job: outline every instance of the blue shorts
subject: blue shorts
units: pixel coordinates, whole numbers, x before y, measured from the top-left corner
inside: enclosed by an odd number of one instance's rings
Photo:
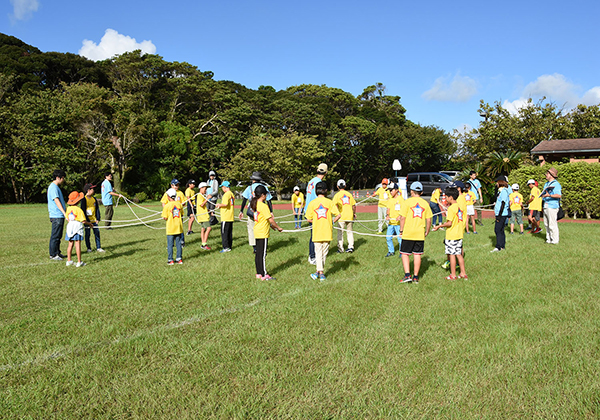
[[[70,241],[82,241],[84,239],[82,235],[78,234],[75,234],[74,236],[70,238],[66,235],[65,236],[65,240]]]

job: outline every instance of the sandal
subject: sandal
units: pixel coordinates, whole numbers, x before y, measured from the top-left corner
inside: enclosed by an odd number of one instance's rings
[[[464,275],[460,275],[457,277],[465,280],[468,280],[468,276],[466,275],[462,276]]]
[[[453,275],[450,275],[444,278],[447,280],[457,280],[457,277]]]

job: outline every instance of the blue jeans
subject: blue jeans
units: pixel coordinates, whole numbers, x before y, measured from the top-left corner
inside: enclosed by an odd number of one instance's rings
[[[315,258],[316,260],[316,255],[314,243],[312,239],[312,224],[310,233],[311,231],[309,242],[309,257],[314,260]]]
[[[297,228],[301,228],[302,221],[303,217],[302,211],[301,211],[297,213],[294,213],[295,227]]]
[[[398,225],[388,225],[387,229],[386,238],[389,253],[394,253],[395,251],[393,241],[393,236],[395,235],[399,235],[400,233],[400,226]],[[400,247],[402,240],[399,236],[397,238],[399,249],[400,251]]]
[[[100,239],[100,233],[97,222],[93,222],[93,228],[95,239],[96,249],[101,248]],[[85,240],[86,246],[88,250],[91,249],[90,240],[90,230],[91,228],[86,226],[85,229]]]
[[[430,206],[431,209],[433,214],[432,225],[435,226],[443,223],[443,219],[442,217],[441,210],[438,203],[429,202]]]
[[[60,254],[60,243],[62,238],[65,219],[63,218],[49,218],[52,225],[51,237],[49,243],[49,252],[50,258]]]
[[[176,261],[182,260],[182,247],[181,234],[175,235],[167,235],[168,262],[173,261],[173,248],[174,242],[176,247]]]

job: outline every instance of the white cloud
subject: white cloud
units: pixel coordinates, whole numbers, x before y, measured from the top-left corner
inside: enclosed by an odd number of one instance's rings
[[[17,20],[25,20],[31,17],[32,14],[38,10],[39,4],[37,0],[9,0],[13,6],[14,18]]]
[[[580,101],[581,104],[588,105],[596,105],[600,104],[600,87],[597,86],[587,91],[583,96]]]
[[[511,102],[506,100],[504,102],[501,106],[512,114],[517,114],[519,109],[523,108],[527,106],[530,106],[532,104],[527,100],[529,99],[521,98]]]
[[[143,53],[152,54],[156,53],[156,47],[150,40],[145,40],[139,43],[133,38],[123,35],[112,29],[107,29],[99,44],[87,39],[83,40],[83,45],[78,54],[94,61],[104,60],[113,56],[140,49]]]
[[[461,75],[457,73],[451,80],[449,76],[436,79],[432,88],[423,93],[421,96],[427,100],[447,102],[466,102],[472,98],[477,92],[477,82],[473,79],[469,77]]]

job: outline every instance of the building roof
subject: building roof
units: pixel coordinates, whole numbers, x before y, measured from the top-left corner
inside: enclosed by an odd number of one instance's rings
[[[543,140],[531,150],[531,155],[538,155],[585,156],[596,156],[600,155],[600,138],[586,138],[582,139]]]

